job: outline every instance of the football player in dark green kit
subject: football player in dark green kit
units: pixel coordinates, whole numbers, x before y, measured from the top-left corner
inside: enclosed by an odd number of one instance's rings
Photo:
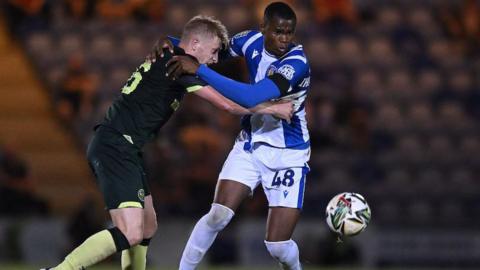
[[[223,109],[236,114],[249,114],[253,112],[275,115],[280,118],[289,120],[293,112],[292,103],[262,103],[251,109],[246,109],[222,96],[195,76],[186,75],[175,80],[167,75],[166,63],[172,57],[172,53],[165,51],[166,56],[154,62],[148,61],[139,66],[122,89],[122,94],[109,108],[103,122],[96,126],[94,136],[89,145],[87,153],[89,163],[94,173],[113,222],[114,227],[97,233],[91,236],[69,254],[62,263],[52,269],[59,270],[78,270],[86,268],[103,260],[116,252],[122,251],[122,269],[145,270],[147,247],[157,228],[156,216],[145,175],[141,151],[145,143],[155,137],[158,131],[178,108],[185,93],[193,92]],[[201,64],[217,63],[218,53],[222,46],[228,46],[228,35],[224,26],[218,21],[206,16],[195,16],[185,26],[179,46],[174,48],[174,55],[189,55]],[[258,100],[258,104],[267,100]]]

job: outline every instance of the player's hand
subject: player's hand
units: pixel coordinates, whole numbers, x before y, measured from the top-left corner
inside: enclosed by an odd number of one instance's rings
[[[186,74],[190,74],[195,75],[200,65],[199,63],[194,57],[186,55],[175,55],[168,61],[166,65],[167,69],[167,73],[166,75],[175,79],[179,78],[181,75]]]
[[[294,111],[294,106],[292,101],[286,100],[281,100],[273,103],[272,108],[274,110],[274,114],[273,115],[278,118],[285,120],[289,124],[291,123],[291,119],[293,115]]]
[[[173,54],[174,52],[174,46],[170,39],[167,37],[163,37],[156,41],[156,42],[152,50],[149,55],[148,54],[146,60],[151,62],[154,63],[158,57],[163,58],[164,56],[164,50],[167,49]]]

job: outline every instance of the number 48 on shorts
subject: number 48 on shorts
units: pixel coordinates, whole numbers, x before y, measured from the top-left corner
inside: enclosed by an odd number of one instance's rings
[[[286,170],[285,170],[282,177],[280,173],[282,171],[277,171],[274,176],[271,185],[273,187],[278,187],[281,185],[288,187],[292,186],[293,185],[295,180],[294,179],[295,174],[294,170],[290,169]]]
[[[305,188],[306,174],[310,171],[307,165],[303,167],[298,167],[275,171],[271,171],[268,173],[270,177],[264,180],[264,190],[270,205],[268,206],[273,207],[277,206],[282,207],[297,208],[301,209],[303,204],[303,197]]]

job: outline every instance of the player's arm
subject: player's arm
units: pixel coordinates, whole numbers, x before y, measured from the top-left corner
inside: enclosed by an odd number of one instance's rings
[[[183,86],[188,93],[196,93],[201,97],[209,101],[219,108],[228,111],[232,113],[241,115],[254,113],[271,114],[279,118],[289,121],[293,112],[293,107],[291,102],[266,102],[250,109],[247,109],[228,99],[217,92],[203,80],[195,76],[186,74],[178,77],[177,82]],[[186,56],[190,59],[195,59],[190,56]]]
[[[247,109],[224,97],[216,91],[210,86],[206,86],[194,92],[198,96],[208,101],[218,108],[233,114],[238,115],[245,115],[255,113],[272,115],[279,118],[290,122],[293,112],[293,103],[289,101],[271,102],[265,102],[258,105],[250,109]]]
[[[249,110],[237,104],[221,95],[210,86],[205,86],[198,90],[193,93],[198,96],[208,101],[216,107],[220,109],[236,115],[246,115],[251,113]]]
[[[248,84],[236,81],[223,76],[204,65],[201,65],[196,72],[199,77],[205,81],[223,95],[228,98],[247,108],[251,108],[263,102],[286,95],[290,87],[289,82],[279,74],[275,74],[254,84]]]
[[[227,98],[246,108],[251,108],[263,102],[286,95],[291,88],[288,80],[280,74],[276,73],[252,85],[236,81],[223,76],[212,70],[205,65],[201,65],[189,56],[175,56],[167,62],[169,76],[178,77],[183,74],[196,74],[203,80],[214,88],[221,94]]]
[[[227,98],[230,99],[247,108],[251,108],[259,104],[285,95],[290,88],[288,81],[279,74],[275,74],[254,84],[249,84],[236,81],[223,76],[204,65],[201,65],[197,71],[197,75],[212,86],[221,94]]]

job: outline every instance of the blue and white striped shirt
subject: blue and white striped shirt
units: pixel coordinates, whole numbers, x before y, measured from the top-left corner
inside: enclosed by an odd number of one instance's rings
[[[305,102],[310,83],[310,68],[302,46],[292,44],[287,52],[281,57],[277,57],[267,52],[264,46],[264,38],[261,32],[252,30],[242,32],[231,38],[229,51],[231,56],[241,56],[245,58],[249,73],[251,83],[255,83],[274,73],[278,73],[287,79],[290,83],[289,95],[282,98],[285,99],[293,100],[295,111],[290,124],[285,121],[269,115],[256,114],[245,116],[242,120],[242,133],[248,136],[248,141],[244,148],[250,148],[254,143],[258,142],[265,143],[271,146],[280,148],[303,149],[309,148],[310,142],[306,119],[305,106]]]

